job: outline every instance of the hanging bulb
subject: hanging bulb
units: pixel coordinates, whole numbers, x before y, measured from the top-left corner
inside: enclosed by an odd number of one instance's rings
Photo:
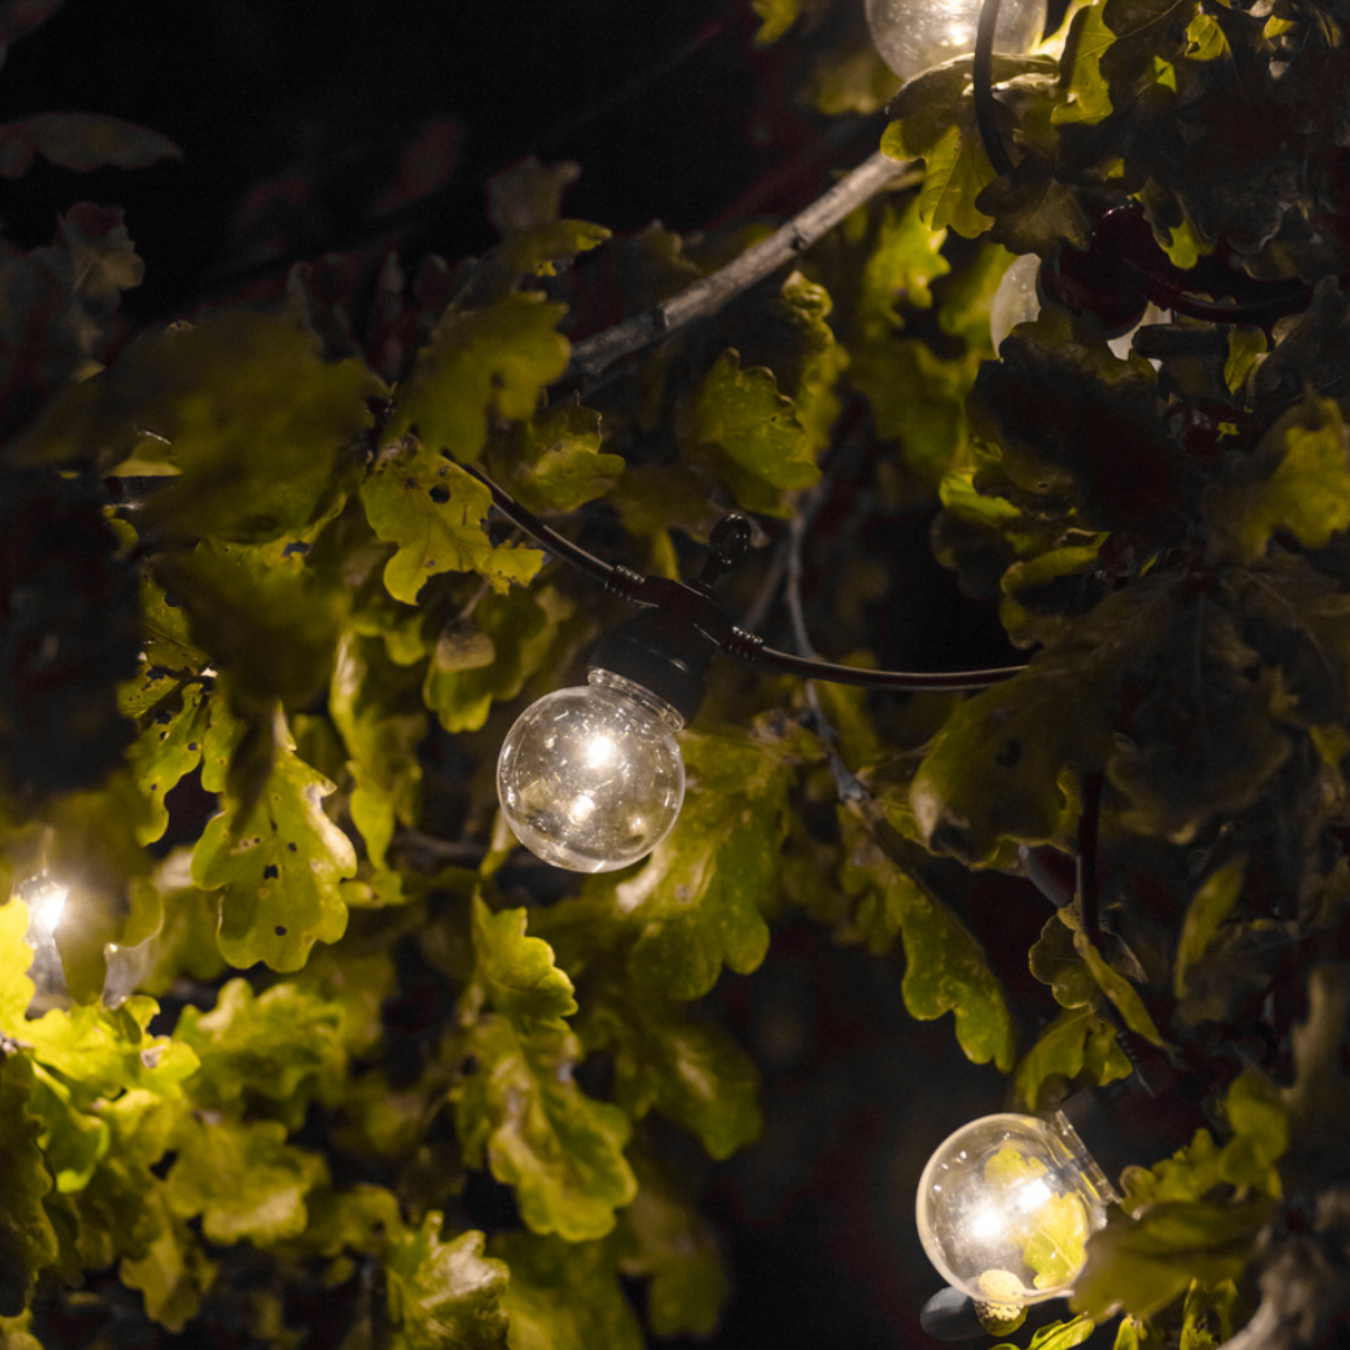
[[[44,869],[29,877],[14,888],[13,895],[25,904],[29,918],[25,941],[34,954],[27,972],[34,985],[34,994],[27,1011],[32,1018],[51,1008],[69,1006],[65,972],[56,937],[63,918],[71,889]],[[156,939],[152,937],[135,946],[125,947],[112,943],[105,944],[106,974],[102,996],[105,1007],[115,1007],[132,994],[151,967]]]
[[[928,1256],[945,1280],[980,1303],[1006,1311],[1069,1293],[1085,1260],[1087,1239],[1106,1223],[1105,1206],[1116,1198],[1106,1178],[1061,1112],[1047,1120],[1008,1112],[981,1118],[954,1132],[936,1151],[920,1179],[916,1211],[918,1231]]]
[[[991,343],[996,354],[1014,326],[1037,319],[1042,307],[1042,298],[1038,284],[1042,266],[1041,259],[1036,254],[1026,254],[1017,258],[1005,272],[993,297],[990,312]],[[1108,346],[1119,359],[1127,359],[1132,349],[1134,336],[1140,326],[1170,322],[1171,315],[1145,300],[1138,312],[1132,312],[1126,317],[1138,320],[1112,338],[1108,333]]]
[[[684,763],[675,737],[685,720],[675,708],[642,685],[606,669],[591,668],[588,686],[559,690],[537,701],[518,719],[502,745],[498,766],[498,793],[503,812],[518,840],[543,860],[561,868],[590,873],[619,869],[647,855],[667,834],[676,820],[685,793]]]
[[[992,345],[996,354],[1013,328],[1022,323],[1034,321],[1040,312],[1041,302],[1037,290],[1037,276],[1040,265],[1040,258],[1034,254],[1026,254],[1018,257],[1005,272],[995,292],[990,308],[990,325]]]
[[[981,0],[866,0],[866,18],[879,55],[896,74],[907,81],[943,62],[974,52]],[[1047,15],[1046,0],[1002,0],[995,30],[994,51],[1003,54],[1020,54],[1029,51],[1042,37]]]

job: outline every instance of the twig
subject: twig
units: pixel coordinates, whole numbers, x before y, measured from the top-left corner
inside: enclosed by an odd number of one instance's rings
[[[789,542],[785,595],[794,635],[794,643],[801,656],[815,660],[819,655],[812,645],[806,626],[801,596],[805,535],[822,499],[818,490],[816,498],[791,521],[789,528]],[[839,750],[839,733],[826,714],[820,701],[816,681],[808,678],[804,682],[806,696],[816,730],[824,744],[840,801],[846,803],[866,800],[869,795],[861,781],[845,763]]]
[[[1096,942],[1100,935],[1100,893],[1099,838],[1101,802],[1105,776],[1099,771],[1084,774],[1082,786],[1082,803],[1079,827],[1076,887],[1083,930],[1091,941]]]
[[[710,317],[743,291],[756,284],[792,258],[802,254],[845,217],[884,188],[911,184],[920,178],[912,162],[899,162],[878,151],[781,228],[716,272],[696,282],[674,296],[575,345],[567,378],[586,380],[598,379],[614,362],[639,351],[695,321]]]

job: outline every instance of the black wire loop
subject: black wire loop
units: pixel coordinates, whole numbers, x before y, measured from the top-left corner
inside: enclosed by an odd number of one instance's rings
[[[904,691],[948,691],[977,690],[992,686],[1026,669],[1025,665],[959,672],[908,672],[851,667],[803,657],[767,646],[761,637],[737,626],[711,593],[707,572],[695,583],[649,576],[603,561],[557,533],[475,467],[461,464],[463,470],[490,490],[493,504],[506,518],[556,556],[601,583],[609,592],[635,604],[655,608],[673,624],[690,626],[720,650],[743,661],[778,673],[847,685]],[[750,541],[750,522],[736,514],[721,522],[714,534],[715,575],[739,558]]]

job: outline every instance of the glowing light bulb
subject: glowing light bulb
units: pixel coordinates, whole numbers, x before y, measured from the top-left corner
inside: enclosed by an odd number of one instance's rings
[[[69,890],[45,873],[40,873],[19,888],[18,894],[28,907],[30,926],[39,940],[52,940],[61,919],[68,896]]]
[[[906,81],[943,62],[974,52],[980,0],[866,0],[866,18],[879,55],[894,72]],[[1042,37],[1048,9],[1045,0],[1002,0],[995,30],[994,51],[1005,54],[1019,54],[1029,51]]]
[[[918,1230],[930,1260],[949,1283],[981,1303],[1014,1309],[1068,1293],[1085,1261],[1087,1239],[1105,1223],[1105,1207],[1115,1196],[1108,1182],[1062,1113],[1047,1120],[1006,1112],[977,1120],[954,1132],[936,1151],[920,1179],[916,1211]]]
[[[684,720],[670,705],[637,683],[598,667],[589,672],[589,686],[560,690],[534,703],[517,721],[502,745],[498,767],[498,795],[506,819],[519,841],[547,863],[572,870],[591,873],[619,869],[647,855],[672,828],[682,803],[685,785],[684,765],[675,736]]]
[[[996,290],[991,304],[990,325],[993,350],[997,353],[1011,329],[1021,323],[1034,321],[1039,314],[1041,305],[1037,290],[1037,276],[1041,260],[1036,254],[1026,254],[1017,258],[1005,272]]]
[[[996,354],[1013,328],[1022,323],[1035,321],[1042,308],[1037,282],[1041,261],[1035,253],[1017,257],[1004,274],[991,302],[990,323],[992,345]],[[1139,322],[1124,333],[1107,341],[1114,355],[1123,360],[1129,357],[1135,333],[1144,325],[1170,322],[1171,314],[1149,302]],[[1161,363],[1155,360],[1150,363],[1157,369]]]

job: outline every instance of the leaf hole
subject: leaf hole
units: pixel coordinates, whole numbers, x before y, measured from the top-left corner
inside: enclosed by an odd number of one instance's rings
[[[288,929],[283,925],[276,925],[274,931],[276,936],[281,937],[286,937]]]
[[[264,868],[263,875],[264,880],[272,880],[279,878],[279,868],[274,864],[269,864]]]
[[[439,504],[444,504],[450,500],[450,492],[448,488],[442,485],[438,485],[430,489],[429,494],[433,501]]]

